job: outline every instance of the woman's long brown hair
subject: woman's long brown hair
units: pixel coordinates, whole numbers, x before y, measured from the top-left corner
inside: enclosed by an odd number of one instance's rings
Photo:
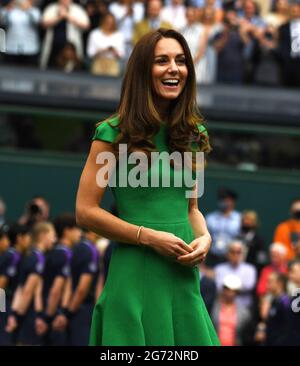
[[[169,117],[167,125],[167,145],[170,153],[176,151],[182,154],[186,151],[192,151],[191,144],[193,141],[198,146],[197,151],[201,151],[207,153],[211,151],[208,137],[204,133],[200,133],[197,124],[203,124],[203,119],[198,109],[196,99],[196,85],[195,72],[192,57],[186,41],[182,35],[173,29],[167,29],[161,28],[147,34],[138,41],[133,50],[128,62],[122,85],[120,100],[116,115],[119,119],[118,129],[121,131],[112,145],[116,153],[118,152],[118,145],[125,142],[129,153],[137,150],[144,151],[147,155],[152,151],[156,150],[152,138],[159,131],[160,127],[163,122],[155,106],[153,98],[154,94],[152,78],[152,69],[154,61],[154,52],[157,42],[163,38],[172,38],[178,41],[181,45],[184,51],[188,73],[185,86],[181,93],[175,100],[171,101],[169,111]],[[195,162],[193,161],[193,171],[195,168]]]

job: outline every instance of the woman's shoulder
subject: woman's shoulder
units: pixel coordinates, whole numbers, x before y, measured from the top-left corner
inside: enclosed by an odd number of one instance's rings
[[[118,116],[114,116],[100,122],[96,128],[94,135],[92,139],[93,140],[100,140],[108,142],[114,142],[120,131],[118,127],[119,123],[119,119]]]

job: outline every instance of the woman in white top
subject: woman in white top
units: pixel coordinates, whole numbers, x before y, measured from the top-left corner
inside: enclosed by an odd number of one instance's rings
[[[40,50],[40,42],[38,32],[38,27],[41,15],[39,9],[33,6],[33,0],[12,0],[7,6],[1,9],[0,16],[0,21],[1,25],[6,27],[6,61],[10,63],[20,64],[35,65],[37,61],[37,57]]]
[[[104,64],[103,60],[110,60],[107,64],[107,70],[102,72],[95,72],[101,74],[112,74],[109,70],[109,68],[116,68],[116,64],[119,64],[121,60],[125,57],[125,41],[122,33],[117,30],[116,22],[115,18],[111,13],[107,13],[103,18],[100,24],[99,28],[94,29],[88,36],[87,49],[87,56],[94,61],[97,59],[99,61],[98,66],[100,63]]]

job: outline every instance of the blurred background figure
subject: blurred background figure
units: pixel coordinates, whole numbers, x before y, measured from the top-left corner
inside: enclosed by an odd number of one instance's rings
[[[287,271],[287,262],[288,264],[287,255],[287,250],[283,244],[279,243],[272,243],[269,249],[270,257],[270,263],[262,268],[258,281],[256,290],[259,297],[264,296],[267,291],[267,283],[269,275],[274,272],[281,273],[286,275]]]
[[[109,6],[109,10],[114,16],[117,22],[117,28],[122,34],[124,38],[125,44],[125,59],[128,59],[132,49],[132,40],[134,28],[135,24],[139,22],[143,19],[144,15],[144,5],[142,2],[133,0],[120,0],[111,2]]]
[[[241,224],[241,213],[235,210],[237,195],[234,191],[226,188],[221,188],[218,192],[218,209],[206,216],[207,225],[212,238],[212,246],[206,261],[206,265],[213,267],[217,264],[225,261],[225,257],[227,252],[227,248],[230,242],[240,234]]]
[[[230,243],[228,247],[227,258],[227,262],[219,264],[214,269],[217,288],[219,291],[222,289],[223,279],[228,275],[234,275],[238,277],[241,282],[241,286],[239,290],[239,294],[237,296],[237,302],[246,307],[251,308],[253,304],[253,299],[254,291],[256,283],[257,275],[255,267],[251,264],[244,262],[245,254],[245,248],[244,244],[240,241],[235,240]]]
[[[265,247],[265,243],[263,239],[258,232],[258,225],[259,227],[257,212],[250,210],[246,210],[242,212],[241,232],[238,237],[245,245],[245,261],[254,265],[259,273],[263,266],[267,263],[267,255]]]
[[[179,30],[181,30],[186,24],[186,20],[185,7],[183,1],[184,0],[171,0],[169,4],[169,5],[164,6],[161,12],[161,19],[166,22],[170,22],[173,28]]]
[[[45,197],[40,196],[36,196],[26,204],[24,214],[20,217],[19,222],[20,224],[25,225],[31,228],[35,223],[39,222],[46,221],[49,219],[50,215],[50,206],[48,202],[45,198]]]
[[[6,205],[2,197],[0,195],[0,228],[5,222],[5,217],[6,209]]]
[[[133,36],[132,41],[134,46],[140,38],[150,31],[157,29],[161,27],[166,28],[172,28],[171,23],[166,21],[161,20],[161,16],[162,2],[161,0],[150,0],[145,3],[145,15],[144,19],[134,25]]]
[[[70,42],[66,42],[63,48],[62,49],[59,53],[56,60],[56,68],[67,73],[72,73],[70,72],[78,71],[83,69],[83,65],[82,61],[78,58],[74,44]]]
[[[286,247],[287,251],[287,257],[289,261],[295,257],[295,248],[298,248],[300,244],[300,198],[295,198],[291,203],[290,208],[290,212],[291,218],[279,224],[276,228],[274,234],[274,239],[273,237],[274,242],[280,242]],[[297,249],[298,254],[299,256],[299,249]]]
[[[237,84],[242,84],[245,77],[245,49],[250,40],[245,28],[240,25],[240,21],[235,10],[229,10],[225,12],[224,21],[224,29],[216,34],[215,48],[218,54],[217,76],[217,80],[222,83]]]
[[[87,54],[91,63],[90,69],[93,74],[102,75],[119,76],[121,72],[121,62],[125,55],[125,41],[122,33],[117,30],[116,21],[114,15],[108,12],[103,18],[99,28],[92,30],[89,36],[87,46]]]
[[[269,274],[267,281],[266,291],[267,295],[261,300],[260,304],[261,322],[259,323],[257,331],[255,335],[255,340],[259,343],[268,346],[284,346],[290,344],[288,343],[290,328],[290,319],[291,307],[290,300],[286,292],[286,283],[287,279],[285,275],[277,272],[274,272]]]
[[[5,331],[5,329],[8,317],[11,311],[12,300],[18,285],[21,264],[29,250],[31,243],[31,235],[28,227],[17,224],[13,224],[11,225],[5,225],[0,228],[0,288],[5,290],[6,298],[6,313],[1,313],[0,320],[0,346],[13,346],[14,344],[12,334]],[[10,246],[6,246],[9,242]],[[5,251],[2,250],[6,247]]]
[[[4,26],[6,30],[6,45],[5,62],[8,64],[15,64],[25,66],[37,66],[39,51],[40,53],[39,25],[41,14],[40,9],[34,6],[34,0],[11,0],[8,4],[0,10],[0,25]]]
[[[300,24],[300,0],[292,0],[290,7],[290,18],[289,22],[284,24],[279,28],[278,35],[278,54],[280,61],[282,81],[284,85],[292,87],[300,87]]]
[[[58,2],[49,4],[45,9],[42,15],[42,25],[46,30],[43,42],[40,63],[40,65],[43,69],[49,67],[55,67],[57,57],[67,41],[71,42],[75,45],[77,54],[80,60],[84,57],[83,40],[83,32],[90,28],[90,22],[87,13],[84,8],[70,0],[58,0]]]
[[[249,336],[249,326],[251,323],[251,314],[248,308],[239,303],[237,299],[238,294],[242,287],[242,283],[239,277],[232,274],[227,274],[222,280],[220,293],[217,300],[214,305],[212,311],[212,320],[216,328],[220,340],[221,346],[239,346],[247,344]]]

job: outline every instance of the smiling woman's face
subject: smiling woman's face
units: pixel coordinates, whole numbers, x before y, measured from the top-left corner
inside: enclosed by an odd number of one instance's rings
[[[182,47],[178,41],[172,38],[163,38],[157,42],[154,53],[154,61],[152,71],[153,88],[157,97],[167,100],[172,100],[177,98],[182,91],[185,85],[188,73],[184,51]]]

